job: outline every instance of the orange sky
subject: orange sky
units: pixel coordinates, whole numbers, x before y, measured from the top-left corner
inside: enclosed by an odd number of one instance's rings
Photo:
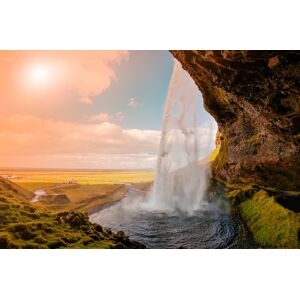
[[[111,169],[116,168],[135,169],[154,168],[159,144],[163,110],[174,61],[170,53],[165,51],[77,51],[0,51],[0,167],[59,168]],[[215,129],[216,124],[202,106],[201,119],[204,130],[207,122]]]
[[[117,122],[122,120],[123,116],[121,111],[112,116],[100,111],[90,116],[81,116],[86,122],[79,122],[55,118],[44,117],[46,111],[50,110],[54,111],[67,110],[77,106],[80,114],[80,107],[94,105],[94,97],[109,89],[113,80],[117,80],[115,70],[116,66],[124,64],[129,58],[129,51],[0,51],[0,167],[50,167],[73,168],[136,168],[141,166],[152,167],[154,162],[160,135],[160,131],[122,128]],[[130,104],[134,109],[135,105],[131,100]]]
[[[110,86],[111,80],[115,78],[114,65],[119,64],[128,59],[128,51],[0,51],[0,79],[1,85],[0,89],[1,97],[14,102],[21,101],[20,97],[32,101],[37,97],[42,97],[46,100],[53,99],[58,93],[66,94],[73,90],[77,91],[80,97],[79,100],[85,103],[92,103],[92,96],[98,95]],[[33,80],[31,72],[37,67],[45,69],[48,74],[48,78],[47,82],[43,83]]]

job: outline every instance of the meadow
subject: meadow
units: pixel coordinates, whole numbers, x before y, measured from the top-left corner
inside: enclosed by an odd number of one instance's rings
[[[148,189],[154,177],[154,172],[149,170],[44,170],[0,169],[0,175],[6,178],[31,192],[42,189],[48,194],[40,198],[36,205],[44,206],[54,212],[69,211],[77,211],[90,212],[99,209],[104,205],[121,200],[125,195],[127,191],[125,184],[132,184],[144,190]]]
[[[35,183],[38,187],[42,184],[46,184],[61,183],[71,181],[81,184],[117,184],[136,183],[153,181],[154,173],[152,170],[55,170],[31,169],[33,170],[11,169],[0,169],[0,176],[7,175],[15,177],[16,178],[7,178],[10,180],[19,184],[31,184],[33,188]]]

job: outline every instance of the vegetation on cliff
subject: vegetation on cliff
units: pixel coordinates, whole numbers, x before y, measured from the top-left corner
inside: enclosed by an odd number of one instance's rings
[[[107,229],[103,229],[100,225],[90,223],[86,213],[78,212],[63,212],[56,214],[49,211],[45,208],[31,204],[29,201],[31,195],[17,185],[0,177],[0,222],[1,226],[0,233],[0,248],[145,248],[140,243],[132,241],[122,232],[114,233]]]
[[[258,245],[264,248],[300,248],[300,213],[286,208],[279,204],[277,200],[283,193],[275,189],[271,190],[265,189],[259,186],[249,184],[247,185],[227,185],[225,190],[228,197],[233,205],[235,211],[248,227]],[[285,192],[288,197],[294,194],[293,193]],[[299,202],[300,194],[297,194],[298,200]]]
[[[240,204],[238,208],[242,217],[245,221],[253,234],[256,241],[262,246],[268,248],[298,248],[299,246],[298,233],[300,229],[300,215],[288,210],[277,203],[273,197],[263,190],[259,190],[251,198]]]

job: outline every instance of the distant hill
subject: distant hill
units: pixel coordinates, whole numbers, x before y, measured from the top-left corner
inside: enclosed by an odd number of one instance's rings
[[[56,214],[49,211],[41,206],[37,206],[30,202],[33,196],[33,193],[4,178],[0,177],[0,248],[143,248],[145,247],[137,242],[131,241],[123,232],[113,233],[108,229],[103,229],[100,225],[90,223],[87,214],[80,212],[63,212]]]
[[[10,195],[16,197],[16,198],[20,198],[28,200],[30,200],[33,198],[34,194],[30,191],[22,187],[17,184],[2,177],[0,177],[0,196]]]

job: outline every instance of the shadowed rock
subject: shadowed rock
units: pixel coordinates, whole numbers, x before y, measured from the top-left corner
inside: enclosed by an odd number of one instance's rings
[[[300,168],[299,151],[300,129],[300,101],[299,90],[300,68],[300,51],[179,51],[170,51],[181,63],[184,69],[188,71],[203,94],[206,109],[216,120],[219,127],[221,143],[221,150],[214,164],[213,168],[214,176],[226,181],[250,181],[270,186],[274,186],[284,189],[296,190],[300,188]]]

